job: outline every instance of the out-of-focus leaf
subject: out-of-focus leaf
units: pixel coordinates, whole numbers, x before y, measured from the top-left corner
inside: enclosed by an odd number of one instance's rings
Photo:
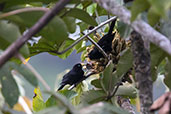
[[[128,25],[122,22],[118,21],[117,25],[117,29],[119,33],[121,38],[126,38],[130,35],[131,31],[131,27]]]
[[[31,56],[33,56],[40,53],[44,52],[48,52],[53,55],[58,55],[54,52],[57,51],[59,49],[63,42],[61,43],[60,43],[56,41],[50,41],[46,39],[42,38],[37,42],[39,43],[34,43],[33,45],[29,44],[28,47],[29,45],[30,55]]]
[[[113,105],[106,103],[100,102],[95,104],[82,108],[79,112],[82,114],[129,114],[129,113],[122,109]]]
[[[134,86],[128,83],[123,84],[125,85],[119,86],[119,87],[115,95],[128,97],[131,98],[136,98],[137,96],[137,91],[135,87],[132,87]]]
[[[41,90],[40,92],[40,88],[35,88],[34,90],[34,94],[36,95],[34,95],[32,103],[33,103],[33,109],[36,113],[37,112],[46,108],[46,105],[43,100]]]
[[[5,65],[2,65],[4,66],[0,68],[0,80],[2,87],[1,92],[2,90],[2,94],[5,99],[5,101],[10,105],[8,106],[12,107],[17,103],[19,95],[19,90],[17,84],[14,79],[11,73],[10,68],[7,62]]]
[[[159,21],[160,17],[158,14],[157,15],[151,7],[148,12],[148,16],[147,14],[148,18],[148,23],[152,26],[153,26]]]
[[[87,7],[87,12],[92,15],[95,11],[97,6],[97,4],[95,3],[92,4]]]
[[[78,24],[80,28],[81,33],[82,32],[88,28],[88,25],[84,22],[79,22]]]
[[[108,15],[108,13],[105,9],[98,5],[97,6],[96,10],[97,10],[99,16],[106,15]],[[93,15],[94,16],[96,16],[95,12]]]
[[[81,61],[84,61],[86,57],[85,54],[86,56],[87,51],[85,49],[82,53],[81,57]]]
[[[1,20],[0,23],[0,46],[1,44],[0,48],[4,50],[5,49],[18,38],[21,36],[20,30],[19,30],[18,26],[12,23],[10,23],[7,21]],[[27,46],[25,44],[20,50],[21,53],[26,57],[28,57],[29,51]]]
[[[73,98],[78,95],[75,91],[66,90],[65,88],[65,90],[61,90],[58,92],[66,97],[66,98],[71,100]]]
[[[64,41],[58,50],[59,52],[64,50],[70,46],[70,45],[74,43],[74,40],[70,39],[68,39]],[[57,56],[63,59],[65,59],[73,52],[74,48],[71,48],[71,49],[64,53],[60,55]]]
[[[84,104],[85,103],[91,104],[96,103],[100,101],[103,101],[106,97],[106,93],[102,90],[91,90],[83,92],[83,94],[81,96],[81,100]]]
[[[39,35],[43,36],[42,37],[51,41],[55,41],[59,42],[59,43],[64,41],[64,40],[68,38],[68,36],[67,31],[68,33],[67,27],[63,20],[60,18],[56,16],[57,17],[55,17],[49,22],[47,26],[46,26],[41,30]]]
[[[103,70],[103,74],[101,78],[101,86],[102,86],[104,91],[107,93],[108,91],[112,92],[115,85],[117,81],[117,76],[116,78],[113,74],[114,63],[113,65],[112,61],[109,61],[109,62],[104,71]]]
[[[96,26],[97,24],[95,20],[86,12],[80,9],[74,8],[65,15],[68,16],[74,17],[83,21],[88,24]]]
[[[135,0],[133,3],[133,4],[131,8],[131,21],[134,21],[138,15],[140,13],[146,10],[150,7],[150,3],[149,5],[148,1],[144,0],[146,1],[142,0]]]
[[[157,78],[157,70],[158,66],[161,62],[166,56],[166,53],[161,49],[155,45],[153,44],[151,44],[150,47],[151,61],[151,72],[153,81],[155,81]]]
[[[67,27],[69,32],[72,33],[74,33],[76,29],[75,18],[71,17],[64,17],[63,19]]]
[[[163,17],[166,17],[166,14],[169,9],[170,9],[171,5],[171,1],[169,0],[161,0],[163,1],[159,0],[150,0],[148,1],[151,5],[151,6],[155,13]]]
[[[74,105],[78,105],[80,102],[80,97],[83,91],[83,84],[82,83],[80,84],[76,87],[77,96],[72,99],[72,104]]]
[[[171,11],[168,11],[168,17],[167,15],[168,18],[164,20],[163,21],[162,23],[161,21],[161,25],[160,29],[161,33],[165,35],[166,36],[171,40]]]
[[[171,91],[171,56],[169,56],[166,62],[165,71],[165,75],[164,82]]]
[[[16,69],[26,80],[34,86],[37,87],[38,85],[38,81],[36,77],[34,75],[24,64],[20,65],[19,65],[12,63],[11,62],[11,67],[13,67],[15,71]]]
[[[129,50],[131,49],[126,49],[126,50],[122,52],[119,60],[117,65],[116,74],[118,77],[122,76],[124,74],[132,67],[133,63],[133,56],[131,51]]]
[[[50,107],[36,113],[34,114],[57,114],[55,113],[60,114],[65,114],[66,110],[65,108],[61,108],[54,106],[56,107]]]
[[[96,79],[91,81],[91,85],[95,86],[97,88],[102,88],[101,84],[99,79]]]

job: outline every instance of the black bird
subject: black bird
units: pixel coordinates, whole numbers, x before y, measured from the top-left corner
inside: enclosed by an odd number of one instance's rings
[[[113,20],[110,26],[109,32],[100,39],[97,43],[105,52],[111,52],[112,50],[112,42],[114,38],[115,34],[116,33],[112,33],[113,29],[115,25],[115,23],[117,19],[117,18],[114,20]],[[91,60],[103,58],[104,57],[102,53],[100,52],[99,51],[95,46],[94,48],[88,55],[88,56]]]
[[[68,85],[72,85],[76,83],[84,77],[84,71],[82,69],[82,65],[79,63],[75,65],[74,66],[68,73],[64,75],[61,84],[60,82],[60,86],[58,90],[58,91],[62,89],[65,85],[70,84]]]

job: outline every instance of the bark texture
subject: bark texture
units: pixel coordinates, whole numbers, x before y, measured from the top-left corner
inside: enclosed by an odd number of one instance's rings
[[[150,57],[150,52],[144,47],[144,43],[142,39],[140,34],[134,31],[131,33],[132,53],[133,51],[134,60],[135,76],[137,84],[138,90],[139,88],[139,93],[141,108],[141,113],[146,114],[152,113],[149,110],[149,109],[153,102],[153,96],[152,91],[153,93],[152,79],[150,73],[150,66],[151,62]]]

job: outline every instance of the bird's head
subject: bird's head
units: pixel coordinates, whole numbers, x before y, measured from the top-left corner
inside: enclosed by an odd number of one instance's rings
[[[81,63],[77,63],[79,64],[75,64],[73,68],[74,69],[82,69],[82,67]]]

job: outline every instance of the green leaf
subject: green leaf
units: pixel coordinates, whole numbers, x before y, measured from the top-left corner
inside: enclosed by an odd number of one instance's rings
[[[135,20],[139,13],[140,13],[146,10],[150,7],[150,5],[147,0],[135,0],[133,3],[132,7],[131,8],[131,22]]]
[[[131,49],[128,49],[124,50],[121,54],[121,55],[117,65],[116,74],[118,77],[122,76],[124,74],[132,67],[133,63],[133,56],[131,51],[129,50]]]
[[[37,79],[34,75],[24,64],[18,65],[14,63],[11,63],[11,67],[12,67],[20,73],[18,74],[20,74],[31,84],[36,87],[38,86],[38,80]]]
[[[132,85],[128,83],[123,84],[125,85],[119,86],[119,87],[115,95],[118,96],[123,96],[131,98],[136,98],[137,96],[137,89]]]
[[[35,88],[34,90],[34,94],[36,95],[34,95],[32,103],[33,103],[33,109],[36,113],[37,112],[46,108],[46,105],[43,100],[41,90],[40,92],[40,88]]]
[[[59,42],[59,43],[64,41],[64,40],[68,38],[67,30],[67,26],[66,25],[62,19],[56,16],[56,17],[51,20],[48,24],[47,26],[46,26],[41,30],[39,35],[40,35],[44,38],[51,41],[55,41]]]
[[[17,84],[14,79],[11,73],[10,68],[7,62],[5,65],[2,65],[4,66],[0,68],[0,79],[2,87],[2,88],[1,90],[6,102],[8,103],[10,107],[13,107],[18,101],[19,94],[19,90]]]
[[[51,52],[57,51],[61,45],[63,43],[59,43],[56,41],[57,42],[53,41],[55,42],[51,41],[47,41],[49,40],[42,38],[37,42],[39,43],[34,43],[33,45],[29,44],[28,44],[30,52],[30,56],[33,56],[40,53],[45,52],[50,52],[48,53],[52,54],[53,53],[50,53]],[[54,54],[55,54],[54,52],[53,55]]]
[[[124,23],[120,21],[118,21],[117,25],[117,29],[119,33],[121,38],[126,38],[130,35],[131,31],[131,27],[127,24]]]
[[[171,28],[170,30],[171,26],[171,10],[169,11],[168,12],[168,16],[166,17],[169,17],[162,22],[161,23],[160,32],[166,36],[171,40]]]
[[[106,67],[103,72],[103,74],[101,78],[101,86],[102,86],[104,91],[108,94],[108,92],[112,92],[117,81],[117,76],[116,78],[113,74],[113,71],[114,65],[112,61],[109,61],[108,65]]]
[[[4,50],[12,43],[17,40],[17,38],[21,37],[21,34],[19,29],[17,25],[14,24],[7,21],[1,20],[0,21],[0,48]],[[25,56],[23,57],[28,57],[29,53],[28,47],[25,45],[20,49],[20,52]]]
[[[79,22],[78,24],[80,28],[81,33],[82,32],[88,28],[88,25],[84,22]]]
[[[74,43],[74,40],[70,39],[68,39],[64,41],[58,50],[60,52],[64,50],[70,46],[70,45]],[[60,55],[57,56],[63,59],[65,59],[73,52],[74,48],[69,49],[67,52],[66,52]]]
[[[159,0],[149,0],[149,4],[150,3],[152,8],[155,13],[165,18],[166,16],[167,10],[168,12],[171,6],[171,1],[169,0],[161,0],[163,1]]]
[[[67,89],[63,90],[60,90],[59,93],[63,95],[68,99],[70,100],[76,96],[78,95],[75,91],[65,90]]]
[[[72,99],[72,104],[74,105],[78,105],[80,102],[80,97],[83,91],[83,84],[82,83],[77,86],[76,87],[77,96]]]
[[[108,103],[107,103],[100,102],[86,107],[83,107],[80,111],[79,109],[79,113],[84,114],[130,114],[128,112],[120,108],[115,106],[116,105],[112,105]]]
[[[96,79],[91,81],[91,85],[95,86],[97,88],[102,88],[101,84],[99,79]]]
[[[100,6],[98,4],[96,9],[97,11],[99,16],[105,15],[109,15],[108,14],[107,10],[106,10]],[[94,16],[96,16],[95,12],[93,15]]]
[[[151,61],[151,71],[152,79],[154,82],[157,78],[157,71],[158,67],[161,62],[166,56],[167,54],[161,49],[155,45],[153,44],[151,44],[150,47]]]
[[[81,101],[84,103],[93,104],[98,102],[101,101],[105,100],[106,96],[107,96],[105,92],[102,90],[93,90],[95,89],[84,92],[83,93],[81,96]]]
[[[160,16],[154,12],[154,11],[151,7],[148,12],[148,16],[147,14],[148,18],[148,23],[152,26],[154,26],[158,21],[159,23]]]
[[[95,20],[86,12],[80,9],[74,8],[65,15],[68,16],[74,17],[83,21],[88,24],[96,26],[97,24]]]
[[[171,69],[170,71],[171,67],[171,56],[169,56],[166,62],[165,71],[165,75],[164,82],[171,91]]]
[[[65,108],[55,107],[57,106],[53,107],[47,108],[43,110],[36,113],[34,114],[57,114],[55,113],[60,114],[65,114],[66,110]]]
[[[97,6],[97,4],[95,3],[92,4],[87,7],[87,12],[92,15],[95,11]]]
[[[74,33],[76,29],[76,27],[75,18],[71,17],[64,17],[63,20],[65,23],[69,32],[72,33]]]

